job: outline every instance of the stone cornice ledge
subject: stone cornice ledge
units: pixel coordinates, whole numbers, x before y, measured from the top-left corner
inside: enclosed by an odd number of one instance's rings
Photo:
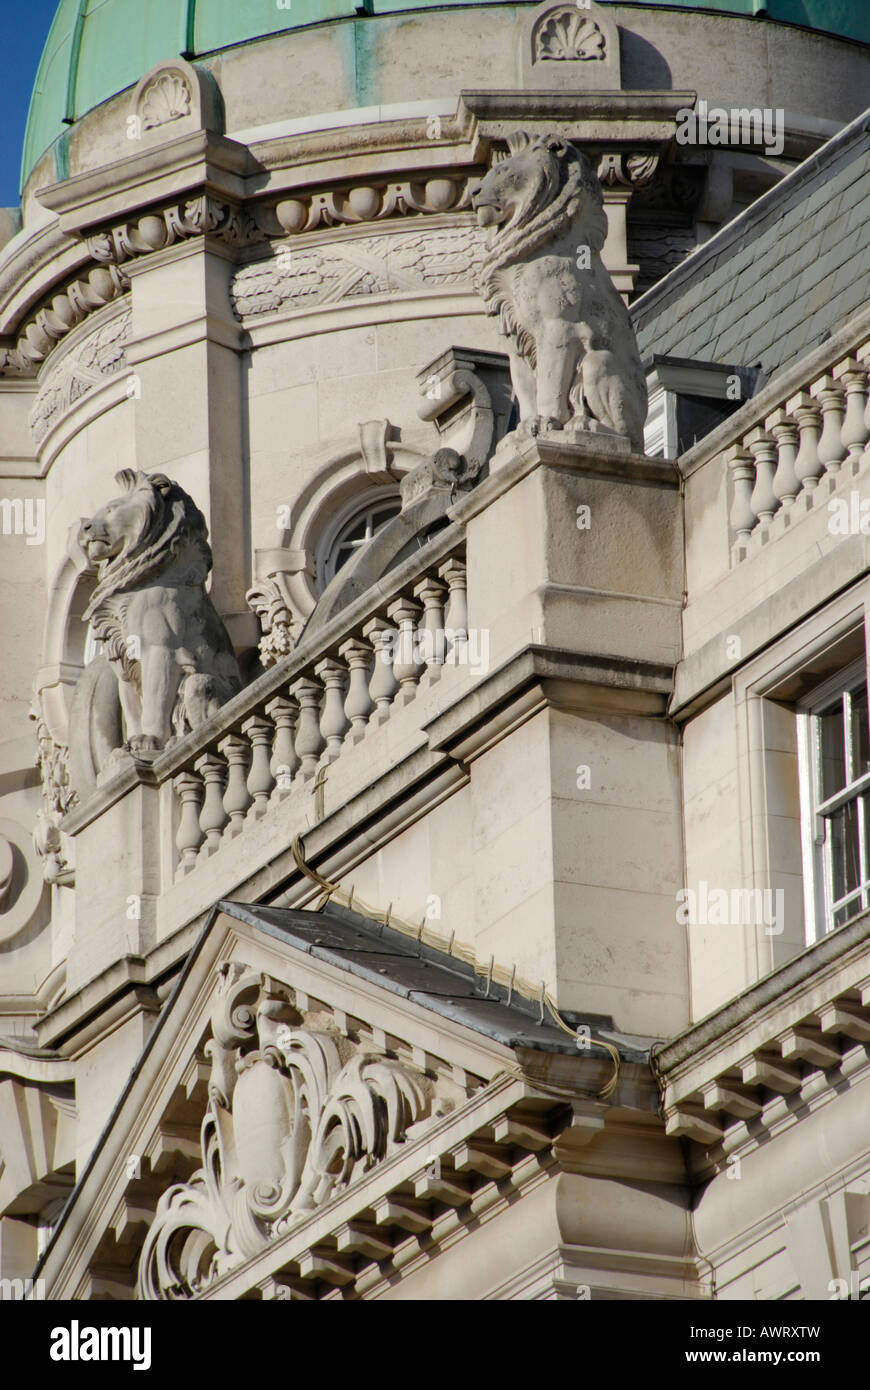
[[[641,91],[601,92],[567,92],[512,90],[488,91],[468,90],[461,93],[460,112],[467,111],[477,117],[481,135],[497,138],[523,124],[531,123],[537,126],[557,126],[561,134],[591,144],[662,142],[674,133],[677,111],[695,106],[696,93],[692,91],[645,92]]]
[[[870,1042],[870,913],[866,913],[811,946],[695,1026],[654,1051],[654,1062],[663,1093],[667,1132],[708,1145],[722,1143],[727,1126],[736,1121],[763,1120],[763,1108],[770,1098],[795,1094],[822,1073],[839,1068],[845,1054],[857,1043]]]
[[[115,162],[97,170],[89,171],[39,190],[39,202],[59,215],[61,230],[74,234],[117,218],[124,218],[141,208],[203,188],[210,193],[243,201],[245,194],[245,175],[254,171],[257,165],[247,148],[228,138],[206,131],[197,131]]]
[[[623,692],[622,703],[617,695],[605,697],[634,711],[664,715],[667,698],[673,684],[671,667],[617,657],[588,656],[582,653],[530,645],[507,661],[424,726],[432,751],[446,750],[465,763],[505,736],[509,729],[529,718],[538,709],[550,705],[588,708],[588,687],[605,687],[609,692]]]
[[[490,462],[491,474],[450,508],[447,514],[464,525],[540,466],[569,470],[583,476],[602,477],[629,484],[678,489],[681,481],[672,460],[649,459],[644,455],[617,452],[608,441],[614,437],[590,432],[581,442],[567,436],[539,436],[515,442],[514,451]]]

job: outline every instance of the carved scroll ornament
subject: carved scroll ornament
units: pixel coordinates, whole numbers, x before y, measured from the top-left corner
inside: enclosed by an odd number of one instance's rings
[[[222,967],[219,997],[212,1016],[210,1099],[201,1130],[203,1165],[188,1182],[174,1185],[162,1197],[140,1258],[139,1297],[146,1300],[186,1299],[196,1295],[240,1262],[251,1257],[391,1152],[404,1138],[409,1127],[428,1112],[423,1080],[388,1057],[362,1051],[336,1032],[304,1026],[286,991],[268,977],[233,964]]]

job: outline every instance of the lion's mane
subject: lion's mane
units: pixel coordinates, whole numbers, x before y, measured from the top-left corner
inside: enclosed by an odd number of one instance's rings
[[[174,566],[174,582],[195,586],[203,584],[212,567],[212,556],[204,517],[188,494],[164,475],[124,469],[114,476],[123,493],[132,494],[140,512],[140,522],[117,556],[103,561],[98,565],[98,582],[83,616],[84,621],[92,620],[95,636],[104,644],[106,656],[111,660],[120,660],[127,678],[138,684],[139,663],[129,654],[124,627],[125,596]]]
[[[558,237],[581,215],[577,228],[578,242],[587,244],[593,253],[599,252],[606,238],[607,226],[600,183],[588,160],[573,145],[554,137],[531,137],[524,132],[514,132],[508,139],[510,157],[527,153],[533,156],[534,175],[521,206],[506,224],[492,229],[480,276],[480,292],[489,314],[498,315],[502,333],[514,340],[521,355],[536,367],[536,347],[533,335],[518,324],[513,299],[503,274],[511,265],[523,261]]]

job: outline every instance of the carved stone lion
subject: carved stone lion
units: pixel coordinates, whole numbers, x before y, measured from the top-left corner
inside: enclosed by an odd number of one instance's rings
[[[165,476],[126,469],[115,475],[122,492],[90,519],[82,519],[77,542],[92,566],[96,563],[98,582],[83,618],[91,621],[95,637],[103,644],[103,654],[86,667],[77,685],[70,716],[71,780],[78,791],[88,790],[112,749],[123,745],[135,754],[160,750],[172,735],[181,736],[211,717],[243,684],[228,635],[203,585],[213,565],[204,518],[187,493]]]
[[[628,436],[634,448],[642,452],[647,403],[646,386],[630,316],[600,257],[608,229],[600,183],[585,154],[559,137],[532,137],[520,131],[509,138],[510,156],[495,165],[471,194],[480,226],[491,229],[479,287],[489,313],[499,315],[501,329],[508,341],[513,384],[519,407],[521,433],[597,429]]]

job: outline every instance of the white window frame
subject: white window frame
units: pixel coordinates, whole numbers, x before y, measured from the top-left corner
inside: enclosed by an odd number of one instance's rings
[[[867,682],[866,658],[860,658],[827,679],[798,703],[798,758],[800,783],[802,852],[807,943],[812,944],[834,929],[834,914],[851,899],[861,898],[856,916],[870,906],[870,857],[863,794],[870,792],[870,771],[850,781],[852,766],[852,738],[851,719],[844,722],[844,735],[849,763],[845,788],[824,801],[820,800],[819,740],[817,718],[837,696],[845,696],[853,689]],[[842,899],[833,899],[832,838],[827,830],[828,817],[852,800],[858,805],[859,887]]]

